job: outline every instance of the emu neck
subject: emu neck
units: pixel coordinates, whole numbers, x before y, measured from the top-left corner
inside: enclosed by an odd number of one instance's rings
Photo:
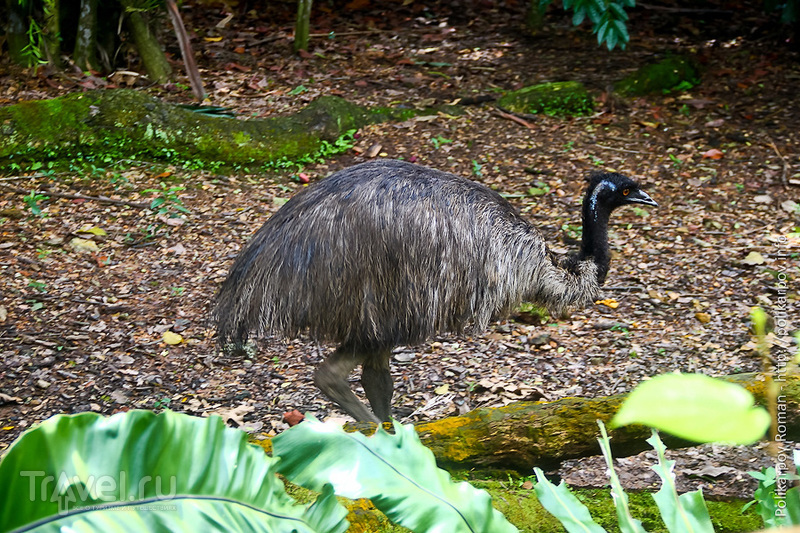
[[[582,241],[579,256],[579,260],[593,260],[597,267],[597,277],[599,285],[604,282],[609,269],[610,261],[610,256],[608,244],[608,224],[611,211],[600,204],[591,201],[591,197],[588,194],[583,206],[583,218]]]

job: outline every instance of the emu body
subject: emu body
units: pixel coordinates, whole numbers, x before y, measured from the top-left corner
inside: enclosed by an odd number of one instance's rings
[[[627,203],[655,204],[633,181],[619,174],[605,174],[593,177],[583,204],[584,232],[580,253],[561,262],[548,249],[540,232],[523,218],[500,195],[482,185],[445,172],[394,160],[378,160],[345,169],[296,194],[257,231],[237,258],[219,292],[215,312],[219,343],[242,346],[251,332],[268,332],[291,337],[307,331],[314,339],[339,342],[339,348],[315,371],[315,383],[326,395],[357,420],[389,420],[393,387],[388,365],[392,348],[399,344],[418,344],[440,331],[484,330],[491,319],[508,313],[523,300],[544,305],[552,314],[561,315],[568,309],[593,303],[608,271],[607,226],[611,210]],[[360,402],[349,388],[347,377],[358,364],[362,366],[361,382],[373,412]]]

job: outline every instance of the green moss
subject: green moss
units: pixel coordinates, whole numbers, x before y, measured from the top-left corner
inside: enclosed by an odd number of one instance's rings
[[[644,66],[615,84],[615,91],[621,94],[631,96],[687,90],[699,83],[699,74],[697,69],[689,59],[681,56],[671,56],[658,62]]]
[[[562,117],[586,115],[591,113],[594,108],[594,101],[586,89],[580,82],[564,82],[548,83],[525,87],[519,90],[507,93],[498,100],[498,106],[512,112],[524,114],[543,114]]]
[[[547,513],[538,501],[534,490],[520,488],[523,479],[505,481],[507,482],[474,480],[469,483],[486,490],[492,495],[495,507],[505,515],[521,532],[560,533],[565,530],[556,519]],[[716,533],[739,533],[747,531],[756,531],[762,527],[762,523],[752,507],[744,513],[740,512],[745,502],[739,500],[706,502]],[[593,519],[610,533],[619,532],[617,516],[609,490],[605,489],[573,489],[573,492],[589,510]],[[668,532],[650,492],[628,492],[632,515],[643,522],[644,529],[652,533]]]
[[[231,170],[292,167],[346,150],[352,145],[352,134],[348,143],[347,134],[367,124],[390,120],[405,120],[415,115],[438,112],[444,109],[418,110],[410,108],[364,108],[333,96],[321,97],[294,115],[257,120],[245,120],[196,112],[184,106],[174,106],[139,92],[120,89],[72,94],[50,100],[26,102],[0,109],[0,169],[19,170],[48,161],[57,161],[51,168],[75,167],[84,161],[93,164],[100,160],[133,159],[174,164],[190,169]],[[452,114],[455,110],[446,108]]]

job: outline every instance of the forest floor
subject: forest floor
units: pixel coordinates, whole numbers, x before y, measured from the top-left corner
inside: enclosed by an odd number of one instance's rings
[[[524,35],[522,8],[452,3],[379,6],[320,13],[312,22],[312,50],[299,56],[291,52],[292,9],[279,4],[271,14],[239,13],[220,28],[225,13],[188,4],[185,12],[211,104],[227,106],[243,118],[292,113],[320,95],[334,94],[363,105],[446,103],[548,81],[581,80],[599,97],[600,106],[593,116],[569,119],[539,116],[522,123],[504,118],[490,103],[463,107],[463,115],[438,115],[364,127],[348,152],[290,173],[225,175],[132,161],[99,163],[93,172],[17,176],[9,171],[0,183],[26,190],[51,191],[46,200],[0,190],[0,452],[26,428],[57,413],[168,408],[197,415],[220,414],[232,424],[260,436],[284,430],[283,413],[297,409],[323,418],[343,416],[312,386],[312,371],[332,347],[299,340],[262,339],[256,358],[236,358],[218,354],[208,318],[214,295],[243,242],[308,179],[312,182],[370,157],[404,158],[480,181],[504,193],[541,230],[557,253],[576,248],[584,177],[598,168],[618,171],[639,179],[660,207],[652,209],[621,209],[613,215],[610,237],[614,257],[603,294],[619,306],[595,305],[563,321],[507,320],[474,337],[442,335],[420,346],[397,348],[392,365],[395,415],[401,422],[429,420],[517,401],[626,393],[647,376],[676,371],[724,375],[762,369],[748,326],[751,306],[779,312],[780,276],[789,278],[789,330],[800,328],[796,279],[800,279],[800,131],[800,56],[773,31],[774,22],[759,14],[677,11],[641,8],[632,13],[629,50],[608,52],[585,27],[572,28],[568,16],[555,14],[538,37]],[[174,102],[192,102],[185,82],[150,88],[129,74],[111,78],[23,72],[0,63],[0,105],[127,83]],[[690,450],[687,482],[719,496],[753,490],[740,468],[757,469],[771,461],[760,447],[736,449],[709,446]],[[622,76],[668,53],[689,53],[703,66],[701,83],[686,92],[622,99],[607,92]],[[56,192],[108,197],[131,203],[163,198],[163,212],[54,196]],[[570,483],[603,484],[575,467],[561,472]],[[181,334],[182,343],[165,344],[165,331]],[[647,476],[632,473],[627,481],[647,484]],[[776,351],[793,349],[777,338]],[[179,59],[178,47],[170,42],[167,50]]]

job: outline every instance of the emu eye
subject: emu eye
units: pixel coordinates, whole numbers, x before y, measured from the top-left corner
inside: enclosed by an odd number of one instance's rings
[[[623,196],[628,196],[630,193],[630,189],[627,188],[622,191]]]

